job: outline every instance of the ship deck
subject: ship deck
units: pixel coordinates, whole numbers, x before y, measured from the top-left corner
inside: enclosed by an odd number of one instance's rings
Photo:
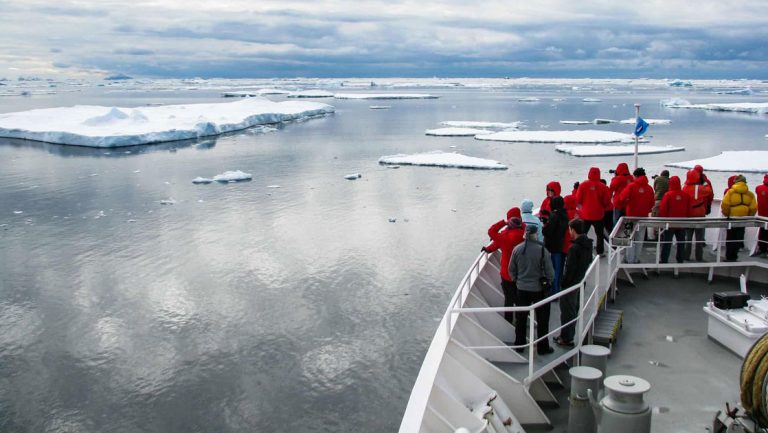
[[[705,273],[681,273],[677,279],[669,273],[658,274],[651,270],[647,279],[634,273],[635,287],[624,281],[619,281],[619,292],[615,302],[608,307],[624,310],[623,326],[614,345],[607,366],[607,375],[626,374],[644,378],[653,386],[645,398],[653,409],[652,430],[658,432],[700,432],[710,425],[718,410],[725,410],[725,402],[735,403],[739,401],[739,375],[742,362],[741,358],[707,336],[707,315],[702,309],[714,292],[739,289],[738,279],[717,277],[709,284]],[[567,366],[563,365],[556,370],[564,386],[551,386],[552,390],[559,403],[559,408],[544,408],[554,427],[550,429],[526,428],[528,432],[543,431],[566,432],[568,417],[568,396],[570,381]],[[748,289],[753,298],[768,295],[768,286],[751,283]]]

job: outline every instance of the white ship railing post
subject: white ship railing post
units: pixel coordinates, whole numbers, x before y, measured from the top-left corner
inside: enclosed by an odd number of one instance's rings
[[[528,377],[531,378],[534,372],[534,348],[535,312],[534,308],[529,307],[529,373]]]

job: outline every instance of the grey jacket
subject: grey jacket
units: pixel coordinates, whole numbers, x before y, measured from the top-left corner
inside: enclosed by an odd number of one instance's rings
[[[530,240],[526,240],[514,248],[509,266],[509,272],[510,276],[516,283],[518,290],[534,292],[541,291],[540,280],[542,276],[546,276],[551,284],[554,279],[554,270],[552,265],[550,253],[544,247],[542,243]],[[543,264],[544,275],[542,273],[542,262]]]

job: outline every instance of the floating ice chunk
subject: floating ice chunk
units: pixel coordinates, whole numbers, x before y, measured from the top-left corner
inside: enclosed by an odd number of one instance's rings
[[[338,93],[332,96],[337,99],[350,99],[367,100],[412,99],[435,99],[440,98],[436,95],[424,94],[398,94],[394,93],[390,94],[378,94],[356,93],[348,94],[350,93]]]
[[[539,98],[533,97],[524,97],[518,99],[518,102],[539,102],[540,100]]]
[[[378,160],[380,164],[414,165],[457,168],[506,170],[507,166],[501,164],[497,161],[466,156],[456,153],[447,153],[439,151],[425,153],[408,155],[402,154],[383,156]]]
[[[290,98],[329,98],[334,97],[333,93],[321,90],[306,90],[293,92],[287,95]]]
[[[602,102],[602,99],[596,98],[583,98],[582,101],[583,102],[591,103]]]
[[[768,151],[726,151],[716,156],[706,158],[687,161],[675,162],[666,164],[667,166],[691,169],[696,165],[700,165],[707,171],[743,172],[763,173],[768,172]]]
[[[219,174],[213,177],[213,180],[219,182],[229,182],[246,181],[252,179],[252,175],[239,170],[233,171],[227,171],[221,174]]]
[[[670,105],[665,105],[666,107],[675,108],[700,109],[714,111],[739,112],[759,114],[768,114],[768,103],[712,103],[708,104],[690,104],[686,105],[682,104]]]
[[[170,199],[164,199],[159,202],[162,205],[172,205],[176,204],[176,201],[172,198],[168,198]]]
[[[401,167],[398,165],[387,165],[386,168],[389,169],[398,169]]]
[[[369,109],[377,110],[390,109],[391,107],[392,106],[384,105],[373,105],[369,106]]]
[[[593,124],[592,121],[572,120],[563,120],[559,121],[560,124],[575,125],[589,125]]]
[[[23,214],[23,211],[19,210],[15,210],[17,211],[13,211],[13,213],[18,215],[19,214]]]
[[[356,174],[349,174],[344,176],[345,179],[350,180],[356,180],[362,177],[363,176],[359,173],[354,173]]]
[[[273,102],[263,98],[249,98],[234,102],[160,106],[137,109],[96,106],[81,106],[41,109],[3,114],[0,118],[0,137],[14,138],[73,145],[96,147],[116,147],[188,139],[245,129],[258,125],[275,123],[318,116],[333,112],[333,107],[321,103],[302,101]]]
[[[569,154],[573,156],[581,157],[602,156],[634,155],[634,145],[581,145],[559,144],[554,147],[557,151]],[[686,150],[683,147],[644,145],[638,145],[638,154],[650,154],[676,152]]]
[[[667,83],[668,86],[673,87],[691,87],[693,86],[691,82],[689,81],[684,81],[679,79],[675,79]]]
[[[226,92],[222,92],[221,95],[223,97],[249,97],[260,96],[259,92],[257,91],[230,91]]]
[[[268,185],[267,188],[273,188],[271,189],[281,188],[281,186],[279,185],[274,184],[272,185]]]
[[[562,102],[567,100],[564,98],[552,98],[552,101],[557,102]]]
[[[578,130],[556,131],[540,131],[506,131],[485,135],[477,135],[474,139],[492,141],[520,142],[543,143],[608,143],[633,142],[634,138],[632,135],[618,132],[597,130]]]
[[[665,107],[669,107],[673,108],[690,106],[691,104],[689,101],[681,98],[670,98],[672,99],[663,100],[659,103]]]
[[[675,338],[673,336],[669,335],[666,336],[666,341],[671,342],[675,342]]]
[[[502,129],[517,129],[522,126],[522,122],[495,122],[473,121],[442,121],[441,125],[452,127],[478,128],[485,129],[493,129],[497,130]]]
[[[198,176],[199,177],[194,178],[192,181],[193,184],[208,184],[213,182],[214,180],[210,178],[206,178]]]
[[[745,88],[741,89],[731,89],[719,91],[714,92],[717,94],[738,95],[753,95],[754,91],[750,88]]]
[[[129,223],[133,223],[137,221],[134,219],[128,219],[127,222]]]
[[[642,118],[650,125],[668,125],[672,123],[672,121],[668,119],[662,119]],[[631,118],[629,119],[621,120],[620,123],[623,124],[632,124],[632,125],[636,124],[636,120],[635,118]]]
[[[491,131],[485,129],[467,128],[449,127],[444,128],[430,129],[425,131],[425,134],[431,136],[474,136],[480,134],[487,134]]]
[[[602,124],[606,124],[615,123],[619,122],[616,120],[600,118],[597,118],[593,120],[593,123],[597,125]]]

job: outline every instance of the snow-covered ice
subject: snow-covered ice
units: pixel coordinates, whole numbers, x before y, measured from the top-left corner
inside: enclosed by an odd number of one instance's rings
[[[388,109],[392,107],[391,106],[385,105],[373,105],[369,106],[369,109],[378,110]]]
[[[480,134],[487,134],[493,131],[491,131],[484,129],[468,128],[450,127],[444,128],[430,129],[425,131],[425,134],[431,136],[474,136]]]
[[[602,102],[602,99],[596,98],[583,98],[582,101],[585,102],[591,103],[598,102]]]
[[[193,185],[194,184],[208,184],[213,182],[214,180],[210,178],[199,177],[199,176],[192,180]]]
[[[478,169],[492,169],[503,170],[508,167],[493,160],[477,158],[463,155],[456,153],[447,153],[439,151],[416,154],[402,154],[383,156],[379,159],[379,164],[412,165]]]
[[[160,204],[163,205],[172,205],[176,204],[176,200],[172,198],[168,199],[164,199],[159,201]]]
[[[290,98],[330,98],[334,97],[334,94],[330,92],[321,90],[305,90],[301,91],[292,92],[286,96]]]
[[[349,180],[356,180],[362,177],[363,176],[359,173],[355,173],[353,174],[348,174],[344,176],[344,179]]]
[[[227,171],[221,174],[219,174],[213,177],[213,180],[219,182],[224,182],[243,181],[252,179],[252,175],[239,170],[233,171]]]
[[[704,169],[710,171],[741,172],[768,173],[768,151],[725,151],[718,155],[707,158],[686,161],[676,162],[666,164],[667,166],[691,169],[696,165],[701,165]]]
[[[522,122],[495,122],[473,121],[444,121],[439,124],[446,126],[453,127],[480,128],[491,129],[514,129],[518,128],[522,126]]]
[[[93,106],[80,106],[40,109],[14,113],[0,114],[0,137],[17,138],[62,144],[95,147],[118,147],[197,138],[245,129],[262,124],[270,124],[332,113],[335,108],[326,104],[303,101],[274,102],[264,98],[256,97],[232,102],[159,106],[132,108]]]
[[[554,147],[557,151],[569,154],[573,156],[581,157],[598,156],[609,156],[634,155],[634,145],[571,145],[559,144]],[[652,154],[685,151],[684,147],[646,145],[638,145],[638,154]]]
[[[608,143],[633,142],[634,138],[632,135],[618,132],[597,130],[578,130],[556,131],[540,131],[504,131],[486,135],[478,135],[474,138],[480,140],[515,142],[548,143]]]
[[[412,99],[436,99],[440,97],[428,94],[394,94],[396,93],[389,94],[385,93],[381,94],[355,93],[336,93],[333,98],[340,99],[350,99],[367,100]]]
[[[675,108],[685,106],[690,106],[691,104],[689,101],[681,98],[671,98],[664,100],[660,101],[660,105],[664,106],[665,107]]]
[[[594,123],[592,121],[572,120],[560,120],[559,122],[560,124],[575,125],[590,125]]]
[[[673,108],[700,109],[714,111],[737,112],[760,114],[768,114],[768,102],[754,103],[720,103],[698,104],[686,104],[687,101],[683,100],[675,100],[673,101],[665,101],[661,103],[666,107]]]
[[[535,97],[525,97],[517,99],[520,102],[539,102],[540,100],[539,98]]]
[[[611,119],[601,118],[597,118],[593,120],[593,122],[595,125],[606,124],[617,123],[618,121]]]

